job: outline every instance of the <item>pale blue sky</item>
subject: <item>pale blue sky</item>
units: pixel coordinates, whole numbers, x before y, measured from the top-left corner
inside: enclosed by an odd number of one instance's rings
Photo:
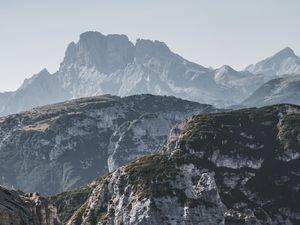
[[[107,1],[97,0],[53,0],[49,1],[35,0],[0,0],[0,91],[14,90],[20,85],[25,77],[29,77],[44,68],[48,68],[50,72],[55,72],[63,58],[65,49],[69,42],[78,40],[79,34],[89,30],[97,30],[104,34],[114,33],[125,34],[133,41],[138,38],[155,39],[163,41],[174,51],[188,59],[205,66],[218,67],[226,63],[237,69],[241,69],[249,64],[271,55],[288,45],[295,50],[296,54],[300,55],[300,0],[151,0],[111,0]]]

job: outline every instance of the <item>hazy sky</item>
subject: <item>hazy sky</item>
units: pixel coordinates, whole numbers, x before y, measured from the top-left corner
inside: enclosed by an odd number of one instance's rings
[[[241,69],[247,65],[273,54],[284,47],[289,46],[295,50],[296,54],[300,55],[300,0],[117,0],[104,1],[100,0],[53,0],[49,1],[35,0],[0,0],[0,91],[14,90],[21,84],[25,77],[29,77],[46,67],[50,72],[55,72],[63,58],[66,47],[71,41],[77,41],[80,33],[90,30],[97,30],[104,34],[116,33],[125,34],[133,41],[139,38],[143,38],[163,41],[175,52],[190,60],[205,66],[218,67],[226,63],[237,69]]]

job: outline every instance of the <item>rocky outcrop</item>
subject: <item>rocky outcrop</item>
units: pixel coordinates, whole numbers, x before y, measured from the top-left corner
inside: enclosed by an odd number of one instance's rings
[[[12,189],[8,189],[0,186],[0,224],[3,225],[60,225],[62,224],[58,218],[57,209],[53,204],[46,199],[42,197],[37,193],[28,193],[28,194],[18,191]]]
[[[216,184],[213,178],[215,174],[198,168],[191,164],[187,164],[177,165],[172,157],[161,155],[143,157],[127,166],[120,168],[97,183],[88,199],[67,222],[68,225],[77,224],[173,224],[221,224],[224,220],[223,216],[225,209],[222,204]]]
[[[228,224],[232,225],[245,224],[298,224],[300,220],[299,193],[300,166],[300,107],[291,105],[280,105],[270,107],[240,110],[236,111],[195,116],[188,121],[174,128],[169,141],[165,144],[160,153],[140,158],[95,181],[91,186],[91,192],[86,200],[68,220],[67,225],[120,224],[197,224],[202,225]]]
[[[0,125],[0,184],[17,187],[27,192],[37,191],[45,195],[54,194],[81,186],[92,181],[97,177],[115,169],[141,155],[157,152],[166,139],[173,125],[198,113],[214,111],[214,107],[170,97],[143,95],[122,98],[111,96],[102,96],[76,100],[34,109],[30,111],[1,118]]]

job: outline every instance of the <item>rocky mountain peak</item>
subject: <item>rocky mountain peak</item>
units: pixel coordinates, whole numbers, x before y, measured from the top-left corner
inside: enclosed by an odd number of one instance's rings
[[[218,72],[223,73],[229,73],[238,72],[236,71],[231,67],[227,65],[224,65],[218,69],[217,70]]]
[[[116,34],[108,35],[104,35],[99,32],[89,31],[81,34],[78,43],[71,42],[67,48],[62,66],[66,65],[66,66],[74,64],[78,67],[96,68],[100,72],[108,74],[114,72],[119,69],[123,69],[127,65],[133,61],[134,57],[138,60],[144,60],[145,57],[149,57],[164,58],[170,55],[171,51],[165,43],[158,41],[154,41],[142,39],[138,39],[135,45],[130,41],[126,35],[120,35]]]
[[[126,35],[105,35],[99,32],[89,31],[82,34],[77,42],[71,42],[67,48],[64,59],[58,71],[53,74],[44,71],[25,81],[21,88],[16,91],[3,94],[0,93],[0,116],[27,110],[34,107],[72,99],[108,94],[123,96],[138,94],[153,94],[173,96],[203,103],[210,104],[220,107],[226,107],[230,105],[238,105],[249,96],[263,84],[270,80],[286,74],[300,74],[300,58],[296,56],[290,48],[286,48],[272,57],[250,66],[244,71],[236,71],[229,66],[224,66],[217,70],[210,69],[189,61],[171,51],[164,42],[138,39],[134,45]]]
[[[51,75],[47,69],[45,68],[38,73],[32,76],[31,78],[25,79],[22,85],[19,89],[19,90],[23,89],[27,87],[34,82],[45,82],[45,79],[48,79],[49,75],[50,77]]]
[[[42,73],[48,75],[51,73],[46,69],[48,68],[45,68],[41,70],[40,73],[41,74]]]
[[[278,59],[283,59],[291,57],[297,57],[293,50],[289,47],[287,47],[278,52],[272,57]]]
[[[253,65],[246,67],[246,70],[252,73],[257,74],[263,74],[267,77],[266,81],[270,80],[274,78],[279,77],[286,75],[292,75],[300,73],[300,59],[294,52],[290,47],[286,47],[272,56],[265,59]]]
[[[137,39],[135,47],[136,51],[136,57],[138,58],[142,58],[146,56],[154,56],[160,58],[165,56],[170,55],[171,52],[167,45],[164,42],[147,40],[143,39]]]
[[[80,35],[80,40],[76,43],[73,42],[68,46],[62,66],[67,65],[73,64],[80,67],[94,68],[103,73],[109,74],[119,69],[123,69],[127,64],[133,60],[134,52],[134,47],[126,35],[119,35],[115,34],[111,35],[104,35],[98,32],[90,31],[84,33]]]
[[[240,79],[245,77],[246,76],[245,73],[239,72],[235,70],[231,67],[227,65],[225,65],[221,67],[220,68],[215,70],[214,76],[216,83],[226,86],[230,86],[232,83],[233,82]]]
[[[162,42],[142,39],[138,39],[135,45],[130,41],[126,35],[120,35],[116,34],[108,35],[104,35],[99,32],[89,31],[80,35],[80,39],[77,43],[71,42],[67,48],[64,60],[61,66],[68,68],[69,65],[75,65],[78,67],[94,68],[103,73],[108,74],[112,73],[120,69],[124,69],[135,58],[142,61],[147,57],[155,57],[160,59],[168,57],[172,53],[166,44]]]

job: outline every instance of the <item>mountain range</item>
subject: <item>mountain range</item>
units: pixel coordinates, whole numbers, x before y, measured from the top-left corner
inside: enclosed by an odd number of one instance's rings
[[[104,35],[98,32],[87,32],[80,35],[79,41],[70,43],[57,72],[51,74],[45,69],[25,81],[19,89],[13,92],[0,93],[0,225],[141,225],[164,224],[235,225],[246,224],[260,225],[285,224],[300,224],[300,166],[300,58],[288,47],[270,57],[237,72],[227,64],[218,69],[208,68],[189,61],[173,52],[163,42],[138,39],[134,44],[124,35]]]
[[[286,48],[274,55],[254,65],[248,66],[244,71],[237,71],[226,65],[218,69],[207,68],[187,60],[170,50],[166,44],[162,42],[138,39],[134,45],[125,35],[104,35],[98,32],[87,32],[81,34],[78,42],[73,42],[68,46],[63,60],[57,72],[51,74],[45,69],[30,78],[25,80],[21,87],[15,91],[0,94],[0,115],[6,115],[19,112],[40,106],[77,98],[108,94],[123,96],[146,93],[158,95],[169,95],[220,107],[240,104],[256,90],[272,79],[293,74],[300,74],[300,59],[290,48]]]
[[[162,224],[233,225],[248,224],[260,225],[287,224],[285,225],[299,224],[300,220],[299,194],[300,154],[300,107],[293,105],[276,105],[268,107],[245,109],[234,111],[214,113],[198,115],[177,125],[173,130],[168,139],[158,153],[138,158],[80,188],[62,193],[45,199],[36,193],[27,194],[9,189],[0,188],[0,218],[3,225],[36,225],[40,224],[51,225],[106,225],[110,224],[139,225]]]

